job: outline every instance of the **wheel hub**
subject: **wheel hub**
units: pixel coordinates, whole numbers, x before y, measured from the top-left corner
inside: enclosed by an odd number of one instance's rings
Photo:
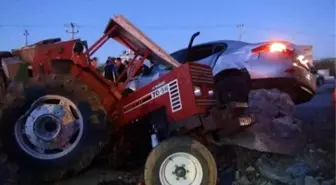
[[[181,178],[186,179],[186,175],[189,171],[185,169],[185,165],[183,163],[182,166],[181,166],[176,165],[175,167],[175,171],[174,169],[173,174],[175,174],[177,176],[177,180]]]
[[[56,95],[47,95],[35,101],[27,112],[26,115],[21,117],[15,124],[15,136],[18,144],[26,153],[36,158],[43,159],[55,159],[67,154],[73,149],[74,149],[82,135],[83,131],[83,119],[80,112],[74,103],[64,97]],[[48,102],[54,102],[52,103],[46,103]]]
[[[61,128],[61,121],[56,117],[52,115],[42,115],[41,117],[37,118],[37,119],[34,123],[34,133],[38,138],[43,140],[46,141],[50,141],[54,139],[59,135]]]
[[[159,175],[160,181],[162,185],[200,185],[202,182],[203,176],[203,172],[201,164],[198,160],[197,158],[190,154],[189,153],[179,152],[180,153],[176,153],[172,154],[165,159],[161,165]]]

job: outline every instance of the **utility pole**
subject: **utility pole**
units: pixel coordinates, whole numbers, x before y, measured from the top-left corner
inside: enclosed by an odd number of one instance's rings
[[[25,37],[25,46],[28,46],[28,40],[29,32],[25,29],[23,34]]]
[[[239,24],[237,25],[238,33],[238,40],[241,41],[242,39],[242,37],[244,33],[243,27],[244,29],[244,24]]]
[[[76,30],[75,32],[75,27],[77,27],[77,25],[75,25],[75,24],[71,22],[70,25],[65,25],[66,27],[71,29],[70,32],[67,28],[66,32],[70,34],[71,34],[72,41],[73,39],[74,41],[75,35],[75,34],[79,33],[79,30]]]

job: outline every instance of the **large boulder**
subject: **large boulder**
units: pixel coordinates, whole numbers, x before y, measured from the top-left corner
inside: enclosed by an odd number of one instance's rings
[[[299,152],[302,152],[305,141],[305,137],[301,131],[301,122],[293,117],[295,105],[288,94],[282,92],[276,89],[268,90],[260,89],[251,91],[249,95],[249,106],[246,112],[255,116],[255,123],[244,130],[244,131],[237,134],[227,140],[227,142],[247,148],[265,152],[285,154],[295,154]]]

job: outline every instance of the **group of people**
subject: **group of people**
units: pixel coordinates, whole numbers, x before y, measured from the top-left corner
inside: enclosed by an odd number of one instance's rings
[[[122,74],[130,62],[125,60],[123,65],[121,58],[109,57],[108,58],[104,67],[104,77],[107,79],[115,82]],[[89,63],[92,67],[97,68],[97,65],[98,61],[97,57],[92,57],[94,58],[90,59]],[[124,74],[120,80],[120,82],[125,82],[130,74],[129,74],[132,70],[133,69],[129,69],[125,75]],[[135,76],[140,75],[138,74],[142,72],[142,69],[140,69],[136,75],[135,73]]]
[[[106,64],[104,68],[105,76],[105,78],[110,80],[112,81],[116,81],[119,77],[124,71],[126,68],[126,66],[122,63],[121,58],[108,57]],[[119,80],[122,82],[126,81],[127,77],[127,75],[123,75],[121,79]]]

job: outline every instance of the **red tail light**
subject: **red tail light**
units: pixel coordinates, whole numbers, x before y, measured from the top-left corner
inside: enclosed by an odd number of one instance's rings
[[[269,48],[270,52],[283,52],[287,50],[287,46],[285,44],[279,43],[274,43],[270,45]]]
[[[274,42],[274,43],[263,45],[253,49],[252,50],[253,53],[269,52],[273,53],[284,52],[289,52],[290,50],[288,49],[286,44],[278,42]]]

